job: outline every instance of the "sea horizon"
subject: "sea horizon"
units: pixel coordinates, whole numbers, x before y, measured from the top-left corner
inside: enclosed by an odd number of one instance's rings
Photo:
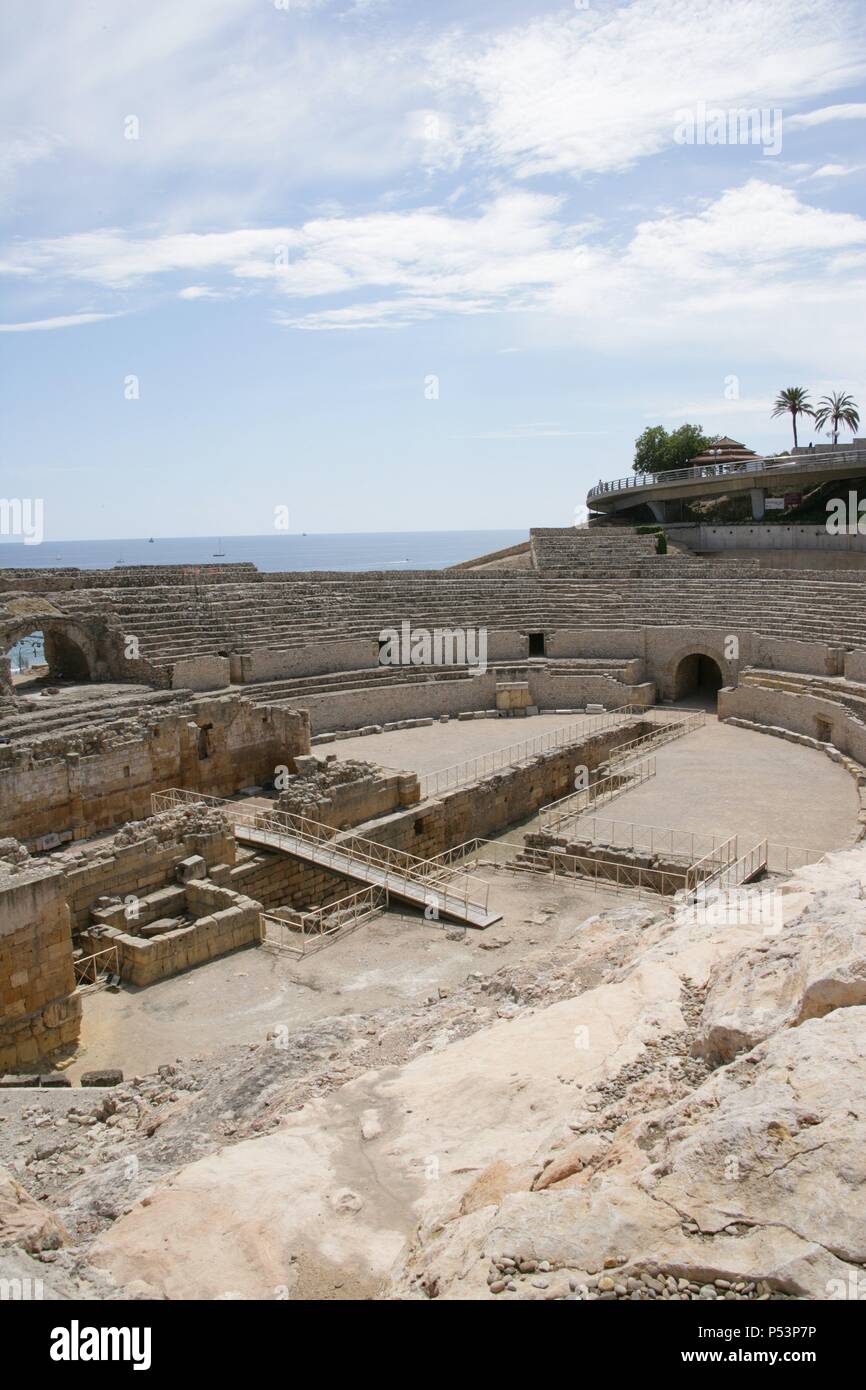
[[[264,572],[330,570],[439,569],[528,540],[528,528],[484,530],[311,533],[282,533],[278,535],[127,538],[55,541],[44,541],[37,545],[4,540],[0,544],[0,569],[76,568],[85,570],[134,565],[194,565],[251,562]]]

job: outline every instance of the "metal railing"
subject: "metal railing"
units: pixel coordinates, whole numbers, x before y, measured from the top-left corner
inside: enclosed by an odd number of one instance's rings
[[[709,885],[715,883],[736,865],[738,852],[738,836],[732,836],[691,865],[687,873],[686,892],[693,893],[700,888],[704,889]]]
[[[580,827],[580,838],[602,846],[625,849],[631,852],[650,855],[666,855],[682,858],[693,865],[707,857],[720,854],[723,847],[728,845],[733,837],[724,837],[682,829],[591,815],[586,815]]]
[[[233,828],[245,828],[253,834],[256,843],[272,844],[276,848],[286,847],[281,842],[294,840],[316,848],[316,863],[338,874],[346,871],[346,862],[364,865],[381,873],[381,880],[376,886],[399,895],[407,884],[429,886],[442,894],[444,910],[457,909],[468,915],[470,909],[487,913],[489,885],[464,874],[460,879],[449,878],[446,889],[437,889],[438,867],[435,860],[425,860],[398,849],[349,832],[343,832],[298,813],[270,809],[247,812],[227,800],[181,789],[171,789],[150,795],[153,814],[199,803],[215,808]]]
[[[805,865],[818,862],[829,850],[787,845],[777,842],[768,842],[768,860],[767,867],[769,872],[783,874],[791,873]]]
[[[715,887],[722,891],[742,885],[758,874],[766,870],[768,861],[768,843],[765,838],[744,855],[725,867],[712,881]]]
[[[450,849],[438,857],[445,871],[457,861],[471,861],[476,872],[488,868],[580,878],[589,882],[595,891],[627,892],[642,897],[647,894],[655,898],[680,895],[687,898],[710,883],[737,862],[737,838],[709,837],[709,849],[691,864],[688,851],[697,845],[692,832],[659,827],[633,827],[632,831],[650,831],[650,842],[658,846],[657,852],[666,852],[685,861],[680,868],[671,865],[653,866],[630,864],[595,854],[575,852],[555,846],[537,847],[506,839],[492,840],[476,837]],[[659,841],[666,834],[671,848],[664,851]],[[627,844],[609,846],[614,850],[632,848]]]
[[[596,733],[616,726],[626,719],[643,713],[642,707],[628,704],[602,714],[587,715],[581,724],[576,723],[549,731],[527,740],[500,748],[420,777],[421,793],[423,798],[458,788],[508,767],[515,766],[542,753],[577,742]]]
[[[332,904],[302,912],[287,907],[260,913],[262,944],[275,950],[303,956],[349,934],[365,922],[387,910],[388,906],[388,893],[371,885]]]
[[[76,988],[91,987],[107,983],[107,977],[120,975],[118,946],[109,946],[87,956],[73,961]]]
[[[672,718],[663,722],[657,720],[657,728],[639,736],[635,739],[610,751],[606,760],[609,766],[614,766],[618,763],[630,761],[647,749],[659,747],[667,743],[705,726],[707,714],[702,709],[691,713],[682,718]]]
[[[683,724],[683,728],[664,737],[649,733],[643,738],[655,738],[659,744],[705,724],[705,711],[699,711],[678,717],[677,711],[627,703],[602,713],[585,716],[582,723],[563,726],[520,743],[504,747],[420,777],[421,795],[425,797],[452,790],[509,766],[516,766],[541,753],[580,742],[584,738],[614,727],[630,718],[637,718],[669,728]],[[619,755],[620,749],[610,753],[610,760]]]
[[[540,808],[538,815],[541,828],[546,832],[555,833],[587,812],[590,808],[610,802],[618,796],[641,785],[656,775],[656,759],[651,757],[623,767],[624,768]]]
[[[607,482],[601,481],[588,491],[587,498],[647,487],[720,477],[732,474],[789,470],[793,471],[802,470],[804,464],[818,471],[823,467],[831,468],[840,463],[859,463],[861,455],[866,462],[866,450],[853,449],[842,451],[817,452],[724,461],[721,456],[718,463],[655,473],[636,473]]]

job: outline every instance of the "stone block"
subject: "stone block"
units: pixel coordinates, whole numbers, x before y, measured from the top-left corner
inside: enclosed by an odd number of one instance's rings
[[[206,878],[206,862],[201,855],[192,855],[180,861],[176,867],[176,878],[179,883],[184,884],[191,879]]]

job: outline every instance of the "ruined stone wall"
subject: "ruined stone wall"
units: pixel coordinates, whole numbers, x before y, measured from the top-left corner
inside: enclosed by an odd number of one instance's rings
[[[483,675],[438,681],[434,680],[310,695],[298,695],[297,700],[309,713],[312,733],[359,729],[369,725],[420,717],[436,717],[442,714],[454,715],[471,710],[491,709],[495,707],[496,674],[489,671]]]
[[[229,873],[228,882],[235,890],[259,901],[265,909],[287,906],[302,910],[334,903],[364,886],[314,865],[295,860],[284,854],[262,852],[241,860]]]
[[[235,695],[193,699],[188,711],[143,715],[137,726],[125,722],[120,731],[97,731],[98,752],[75,752],[76,737],[65,732],[53,742],[36,739],[0,747],[0,835],[8,835],[40,849],[42,836],[59,836],[61,840],[79,840],[151,814],[150,793],[176,786],[217,796],[229,795],[244,786],[272,780],[277,766],[292,765],[294,757],[309,752],[309,727],[305,713],[282,706],[256,706]]]
[[[80,999],[73,994],[75,986],[69,911],[65,900],[63,872],[47,864],[28,861],[13,865],[0,861],[0,1072],[43,1067],[52,1053],[76,1043],[80,1029]]]
[[[150,938],[110,926],[83,933],[82,942],[86,950],[94,952],[110,946],[117,949],[118,972],[123,981],[134,986],[143,987],[243,947],[260,943],[260,904],[229,889],[203,881],[192,880],[184,886],[187,909],[198,915],[195,921]]]
[[[671,896],[684,890],[690,861],[682,856],[637,851],[624,847],[597,844],[590,840],[569,837],[546,832],[535,832],[524,836],[527,849],[526,862],[535,867],[556,867],[557,872],[587,877],[597,881],[601,879],[653,892],[661,896]]]
[[[569,746],[542,754],[522,766],[509,768],[474,783],[372,823],[358,826],[357,833],[425,859],[431,858],[474,837],[491,838],[534,814],[541,806],[573,792],[575,768],[585,765],[591,774],[606,760],[612,750],[655,727],[639,719],[614,730],[606,731]]]
[[[295,764],[299,775],[289,779],[286,788],[277,798],[277,809],[293,814],[300,814],[327,826],[346,828],[388,813],[401,807],[416,804],[420,799],[420,785],[417,773],[396,771],[353,759],[341,761],[332,755],[324,762],[314,756],[297,758]]]
[[[195,830],[195,821],[156,817],[135,829],[136,837],[128,843],[97,843],[80,851],[54,856],[52,860],[63,874],[65,896],[69,906],[72,930],[76,933],[90,924],[92,906],[101,898],[139,898],[176,881],[177,866],[183,859],[200,854],[209,870],[221,864],[231,867],[236,863],[236,848],[234,838],[224,823],[212,830]]]
[[[720,719],[741,718],[763,725],[780,727],[822,742],[828,742],[861,765],[866,765],[866,726],[838,701],[797,692],[788,692],[762,686],[744,685],[734,690],[724,690],[719,693],[718,715]]]

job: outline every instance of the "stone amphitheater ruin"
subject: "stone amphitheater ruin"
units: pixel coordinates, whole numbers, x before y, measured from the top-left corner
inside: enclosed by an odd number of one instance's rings
[[[39,1278],[57,1298],[825,1299],[866,1295],[866,603],[866,569],[803,560],[767,567],[746,535],[739,558],[697,556],[673,526],[666,555],[638,527],[617,524],[531,531],[530,543],[440,572],[262,573],[251,565],[0,571],[0,654],[34,632],[44,637],[46,668],[13,677],[8,655],[0,664],[0,1277]],[[384,663],[383,632],[446,633],[452,661]],[[459,637],[483,632],[484,661],[470,660]]]

